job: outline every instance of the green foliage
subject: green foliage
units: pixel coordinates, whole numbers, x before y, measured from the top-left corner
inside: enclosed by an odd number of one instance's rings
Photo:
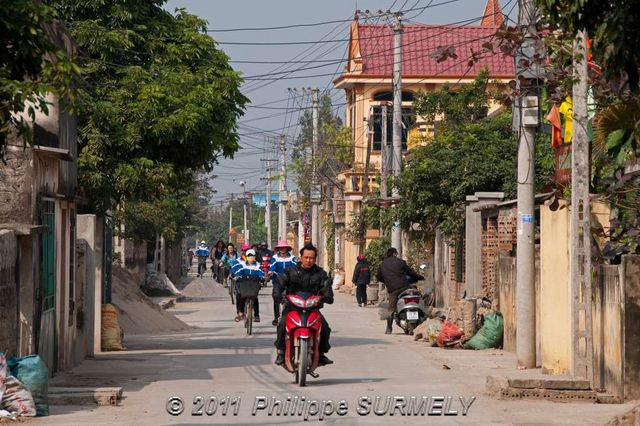
[[[595,62],[601,66],[604,75],[607,80],[618,80],[623,72],[627,74],[631,88],[634,92],[638,91],[640,55],[640,39],[637,33],[640,5],[640,0],[538,0],[537,2],[543,13],[550,22],[558,25],[570,35],[575,35],[580,29],[585,29],[592,42],[592,51]]]
[[[82,76],[86,83],[79,88],[79,119],[81,147],[79,162],[80,183],[89,197],[93,209],[99,212],[117,209],[116,222],[125,225],[125,232],[133,237],[159,232],[175,236],[187,218],[186,210],[197,204],[187,192],[194,189],[196,174],[201,171],[210,171],[221,156],[230,157],[238,149],[236,121],[242,114],[247,99],[239,92],[240,76],[229,66],[227,57],[204,31],[206,22],[180,9],[174,15],[162,9],[163,0],[92,2],[74,0],[57,0],[54,5],[65,20],[82,53]]]
[[[310,192],[314,166],[317,171],[319,181],[326,180],[333,184],[338,173],[352,164],[354,156],[352,133],[351,129],[342,125],[342,120],[334,114],[330,96],[324,93],[319,100],[319,126],[318,149],[311,158],[305,161],[304,155],[305,149],[311,149],[313,144],[313,126],[311,109],[307,109],[299,119],[300,133],[294,145],[292,169],[296,176],[296,183],[299,190],[303,195],[299,202],[302,209],[308,208],[308,196]]]
[[[437,226],[449,237],[454,236],[463,224],[464,216],[463,204],[466,196],[478,191],[504,191],[507,198],[515,195],[513,182],[516,178],[516,146],[515,137],[511,130],[511,115],[507,111],[497,117],[483,119],[476,123],[462,124],[454,128],[443,126],[427,146],[415,148],[408,156],[406,166],[398,181],[398,185],[403,199],[398,208],[402,226],[407,227],[412,223],[418,223],[426,230],[434,231]]]
[[[385,236],[387,237],[372,240],[366,248],[364,254],[369,263],[371,273],[372,277],[372,281],[374,281],[378,270],[386,254],[387,249],[391,247],[391,243],[390,236]]]
[[[489,81],[489,71],[485,68],[478,75],[473,83],[463,85],[458,88],[453,89],[450,85],[446,83],[438,89],[433,91],[423,91],[418,94],[414,101],[414,109],[417,115],[424,117],[427,123],[431,123],[435,122],[437,117],[443,116],[449,126],[459,125],[464,123],[477,121],[487,115],[489,95],[487,92],[487,85]]]
[[[28,124],[34,120],[37,110],[48,115],[48,104],[45,97],[49,92],[68,103],[73,103],[72,80],[78,75],[79,69],[64,49],[55,44],[54,37],[57,29],[57,13],[50,5],[28,0],[7,0],[2,3],[0,14],[0,96],[0,159],[4,159],[5,149],[10,132],[15,129],[19,137],[31,144],[31,135]]]

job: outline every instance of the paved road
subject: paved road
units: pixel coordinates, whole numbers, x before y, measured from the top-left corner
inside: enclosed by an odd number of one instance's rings
[[[294,384],[292,375],[273,365],[275,328],[270,325],[271,301],[270,288],[260,296],[262,322],[255,327],[255,334],[248,337],[241,325],[233,321],[235,312],[225,290],[206,277],[204,281],[215,288],[214,296],[194,299],[179,304],[170,312],[197,328],[188,332],[150,336],[126,336],[125,341],[128,351],[104,354],[55,379],[56,384],[119,386],[124,387],[125,397],[120,407],[53,407],[50,418],[36,419],[33,423],[68,425],[93,424],[152,425],[175,424],[260,424],[264,423],[293,424],[304,423],[305,412],[314,413],[314,400],[328,408],[324,423],[359,424],[417,423],[452,424],[603,424],[611,417],[625,412],[630,406],[528,401],[497,401],[483,394],[486,375],[511,372],[515,363],[514,355],[498,351],[470,351],[430,348],[398,332],[390,336],[383,335],[384,324],[377,319],[377,308],[357,308],[352,296],[339,294],[335,304],[325,308],[325,314],[333,329],[331,358],[335,360],[335,365],[321,368],[319,379],[310,378],[308,387],[300,388]],[[395,403],[393,397],[417,398],[422,403],[422,397],[452,396],[450,411],[457,411],[457,415],[437,416],[403,415],[400,408],[386,410],[388,395],[391,408]],[[289,415],[268,414],[268,408],[252,413],[257,397],[265,397],[266,402],[299,398],[295,409],[289,402]],[[208,403],[213,396],[219,407],[210,415],[192,415],[193,398],[201,395]],[[167,413],[166,402],[173,395],[184,400],[185,410],[181,415],[172,416]],[[367,414],[358,414],[358,402],[363,397],[369,397],[373,405]],[[472,396],[477,398],[462,417],[461,395],[467,403]],[[224,399],[229,396],[227,416],[223,416]],[[309,415],[309,421],[318,420],[320,415]],[[347,412],[341,417],[335,411]],[[376,397],[381,397],[376,408]]]

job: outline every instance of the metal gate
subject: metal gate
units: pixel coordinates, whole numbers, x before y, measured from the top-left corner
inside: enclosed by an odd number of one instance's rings
[[[112,285],[113,236],[113,222],[110,216],[105,216],[104,237],[104,263],[103,271],[104,275],[103,298],[103,303],[111,303]]]
[[[55,371],[57,354],[55,325],[56,319],[55,305],[56,283],[56,252],[55,229],[55,202],[50,200],[42,201],[41,222],[44,227],[42,234],[41,255],[40,288],[41,299],[39,327],[37,331],[37,343],[38,353],[48,367],[50,374]]]

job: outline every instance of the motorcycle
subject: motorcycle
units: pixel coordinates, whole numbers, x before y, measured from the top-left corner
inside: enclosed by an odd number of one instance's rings
[[[431,312],[433,303],[433,290],[425,290],[425,286],[421,285],[423,292],[414,287],[409,288],[399,295],[396,308],[395,319],[396,324],[408,335],[413,333],[414,329],[428,318]],[[410,284],[415,285],[420,281],[416,280],[410,280]],[[421,272],[425,271],[426,265],[420,265]]]
[[[322,298],[318,295],[300,292],[301,293],[287,295],[287,300],[293,308],[287,315],[285,319],[286,338],[285,343],[285,370],[295,374],[295,382],[302,387],[306,386],[307,374],[315,378],[319,376],[315,371],[318,366],[320,334],[322,323],[322,316],[319,310]]]

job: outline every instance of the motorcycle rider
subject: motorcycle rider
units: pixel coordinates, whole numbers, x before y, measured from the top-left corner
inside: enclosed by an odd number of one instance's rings
[[[291,253],[292,248],[286,240],[280,240],[274,249],[276,250],[276,253],[271,257],[269,269],[269,273],[272,278],[272,282],[273,288],[272,293],[274,318],[272,322],[272,325],[276,326],[280,317],[280,305],[282,302],[281,296],[282,292],[280,286],[278,277],[288,268],[296,266],[298,261]]]
[[[236,280],[237,297],[236,299],[237,315],[234,320],[238,322],[244,319],[245,298],[240,297],[239,286],[243,280],[252,280],[261,281],[265,279],[265,275],[261,268],[261,266],[256,260],[256,252],[252,249],[248,249],[245,254],[246,258],[245,262],[238,262],[233,268],[230,273]],[[257,301],[253,305],[254,317],[253,322],[260,322],[259,311],[259,304]]]
[[[317,248],[310,244],[306,244],[300,251],[300,263],[294,267],[287,268],[279,277],[279,293],[277,297],[281,299],[283,290],[287,294],[294,294],[298,292],[305,292],[322,295],[323,303],[333,304],[334,298],[330,279],[324,270],[316,264],[317,256]],[[277,328],[277,337],[275,344],[277,350],[276,365],[283,365],[285,361],[284,357],[286,333],[285,324],[287,313],[293,309],[288,304],[283,309],[281,318]],[[319,365],[326,365],[334,363],[325,355],[330,349],[329,339],[331,330],[326,320],[322,315],[322,325],[319,339]]]
[[[415,281],[424,279],[424,277],[416,273],[405,261],[398,257],[398,252],[396,248],[391,247],[387,251],[386,257],[381,264],[379,268],[376,276],[379,281],[385,284],[387,290],[389,303],[386,334],[392,334],[393,319],[396,309],[399,295],[404,291],[413,286],[409,281],[409,278]]]

